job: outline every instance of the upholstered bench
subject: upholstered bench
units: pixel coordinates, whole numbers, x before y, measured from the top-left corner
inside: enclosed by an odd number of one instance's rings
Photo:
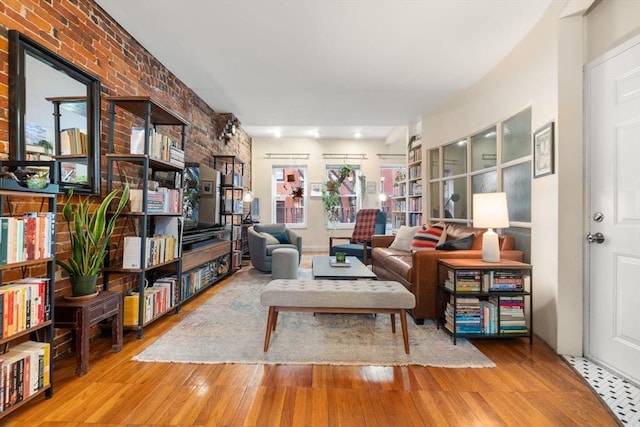
[[[269,307],[264,346],[264,352],[268,351],[271,332],[275,330],[278,315],[280,311],[325,313],[389,313],[391,317],[392,332],[395,333],[395,314],[399,314],[404,342],[405,352],[409,354],[409,345],[406,315],[406,310],[415,307],[415,296],[398,282],[392,281],[358,280],[344,280],[278,279],[270,282],[261,294],[261,304]]]

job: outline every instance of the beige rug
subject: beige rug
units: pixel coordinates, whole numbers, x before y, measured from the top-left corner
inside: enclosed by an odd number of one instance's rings
[[[133,359],[138,361],[155,362],[213,364],[224,363],[368,365],[388,366],[413,365],[460,368],[465,367],[495,367],[494,363],[465,339],[458,339],[455,347],[451,338],[431,322],[418,326],[409,318],[410,355],[405,354],[399,320],[396,334],[391,333],[390,315],[322,314],[284,312],[279,314],[277,328],[272,335],[269,351],[264,354],[263,347],[267,315],[267,309],[260,304],[259,296],[262,290],[271,279],[269,275],[261,273],[253,268],[236,274],[235,279]],[[301,270],[301,277],[309,277],[309,270]]]

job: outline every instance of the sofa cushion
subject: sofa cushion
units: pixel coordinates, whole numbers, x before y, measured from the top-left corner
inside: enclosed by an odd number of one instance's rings
[[[448,240],[443,243],[439,244],[436,248],[438,250],[467,250],[471,248],[473,241],[474,236],[471,234],[468,236],[460,239],[454,240]]]
[[[430,249],[435,249],[437,245],[445,241],[446,237],[446,226],[444,222],[439,222],[428,227],[424,225],[417,230],[412,240],[411,249],[419,250]]]
[[[290,244],[291,242],[285,230],[281,232],[274,232],[270,233],[271,235],[277,239],[278,243],[285,244]]]
[[[385,268],[392,271],[396,274],[404,279],[404,280],[409,281],[411,280],[412,257],[410,252],[402,252],[402,255],[396,256],[390,256],[385,259]]]
[[[269,245],[274,245],[279,243],[278,239],[274,236],[272,234],[265,232],[263,232],[259,234],[264,237],[266,240],[266,244]]]
[[[411,250],[411,244],[415,233],[418,230],[419,226],[411,227],[402,225],[398,231],[396,235],[394,240],[388,248],[402,250],[407,252]]]
[[[487,229],[482,229],[470,227],[458,224],[449,223],[447,226],[447,240],[457,240],[468,236],[473,234],[473,241],[472,245],[470,249],[478,250],[482,250],[482,235]]]

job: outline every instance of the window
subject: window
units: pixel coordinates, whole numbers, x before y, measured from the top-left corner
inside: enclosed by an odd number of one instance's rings
[[[306,226],[306,203],[307,191],[305,178],[307,171],[307,166],[290,166],[274,165],[272,168],[273,201],[272,206],[272,218],[275,218],[275,223],[282,223],[293,228]]]
[[[398,191],[396,180],[396,176],[404,176],[406,167],[403,165],[384,165],[380,167],[380,190],[379,194],[380,202],[380,208],[386,215],[386,220],[387,224],[405,224],[405,205],[398,207],[398,199],[394,200]],[[404,200],[404,195],[401,199]]]
[[[531,215],[531,109],[527,108],[511,117],[469,137],[440,147],[429,150],[430,165],[429,172],[429,211],[432,220],[452,219],[471,224],[472,200],[471,195],[475,193],[503,191],[507,193],[510,221],[515,223],[512,227],[530,227]]]
[[[335,214],[333,220],[336,224],[347,224],[354,223],[357,212],[361,205],[360,194],[360,167],[356,165],[326,165],[326,181],[336,181],[341,184],[337,186],[335,192],[338,194],[339,202],[335,210]]]

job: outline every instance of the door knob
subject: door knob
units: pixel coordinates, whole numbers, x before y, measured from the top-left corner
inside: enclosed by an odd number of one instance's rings
[[[587,241],[590,243],[595,243],[593,242],[600,244],[604,242],[605,238],[603,234],[599,232],[598,232],[594,234],[589,233],[587,236]]]

